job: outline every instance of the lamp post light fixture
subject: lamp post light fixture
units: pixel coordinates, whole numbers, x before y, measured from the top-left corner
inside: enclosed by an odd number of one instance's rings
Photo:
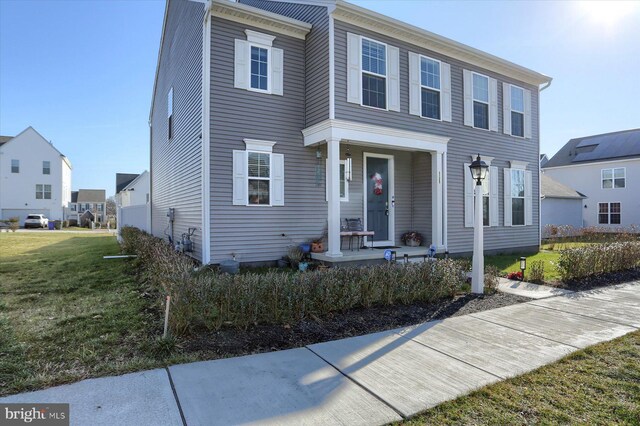
[[[352,179],[352,156],[350,152],[349,147],[347,147],[347,150],[345,156],[345,180],[347,181],[351,181]]]
[[[524,281],[524,277],[526,266],[526,257],[520,257],[520,267],[522,274],[522,279],[520,280]]]
[[[478,153],[477,159],[472,162],[469,167],[472,177],[476,183],[474,192],[475,198],[474,242],[472,266],[472,292],[476,294],[483,294],[484,290],[484,265],[483,232],[483,194],[482,181],[486,178],[489,167],[481,158]]]

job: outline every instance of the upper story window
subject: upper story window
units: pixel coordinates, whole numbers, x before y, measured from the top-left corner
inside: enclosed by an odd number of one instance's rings
[[[511,117],[511,135],[515,136],[524,137],[524,123],[525,119],[524,94],[524,90],[519,87],[511,85],[511,109],[510,113]]]
[[[626,168],[610,168],[601,170],[601,175],[602,189],[625,188],[626,186]]]
[[[362,57],[361,61],[362,67],[362,105],[383,109],[387,109],[387,68],[386,45],[366,38],[362,38]]]
[[[441,82],[440,61],[425,57],[421,57],[420,66],[421,100],[421,116],[439,120],[441,117],[441,92]]]
[[[105,206],[101,203],[100,203],[98,204],[97,205],[97,210],[100,212],[102,212],[104,208],[103,206]]]
[[[168,139],[171,139],[173,136],[173,87],[171,87],[168,93],[167,100],[167,104],[168,124]]]
[[[12,159],[11,162],[11,173],[19,173],[20,169],[20,164],[19,160],[15,159]]]
[[[51,185],[43,184],[37,184],[36,187],[36,199],[51,199]]]
[[[43,161],[43,163],[42,168],[43,166],[42,173],[48,175],[49,175],[51,171],[50,166],[50,161]]]
[[[473,95],[473,127],[485,129],[489,130],[489,78],[485,76],[476,73],[472,73],[473,77],[473,87],[472,91]]]
[[[234,73],[234,87],[259,92],[270,94],[283,95],[283,73],[284,59],[283,50],[272,46],[276,37],[271,35],[246,29],[246,40],[236,39],[235,44]]]
[[[525,170],[511,168],[511,200],[512,222],[512,226],[521,225],[525,225]]]

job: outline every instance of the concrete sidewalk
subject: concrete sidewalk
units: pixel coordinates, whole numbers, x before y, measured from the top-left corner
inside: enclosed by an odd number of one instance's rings
[[[605,289],[551,296],[530,302],[390,331],[312,345],[302,348],[235,358],[194,363],[114,377],[93,379],[40,391],[0,398],[0,402],[70,402],[71,424],[86,425],[129,425],[182,424],[195,425],[252,423],[285,424],[382,424],[412,415],[491,383],[521,374],[552,362],[580,348],[615,338],[640,328],[640,282]]]

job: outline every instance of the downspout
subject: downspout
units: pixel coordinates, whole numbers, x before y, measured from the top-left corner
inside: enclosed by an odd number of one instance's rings
[[[538,152],[537,159],[538,163],[538,182],[539,194],[541,191],[541,177],[542,171],[540,165],[540,95],[538,98],[538,123],[539,129],[538,133],[539,137]],[[542,215],[541,217],[542,209],[542,198],[538,197],[538,204],[539,239],[539,249],[542,242]],[[553,80],[551,77],[548,81],[542,88],[539,88],[539,94],[550,86]]]
[[[202,65],[202,120],[201,124],[202,162],[202,253],[202,264],[209,264],[211,261],[211,241],[210,222],[211,218],[210,209],[210,168],[211,164],[210,151],[210,108],[211,60],[210,56],[211,22],[211,1],[209,0],[205,4],[203,23]]]

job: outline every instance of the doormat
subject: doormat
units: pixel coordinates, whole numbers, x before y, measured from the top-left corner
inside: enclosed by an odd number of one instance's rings
[[[383,249],[381,250],[388,249],[394,249],[401,248],[398,246],[377,246],[373,248],[376,249]]]

